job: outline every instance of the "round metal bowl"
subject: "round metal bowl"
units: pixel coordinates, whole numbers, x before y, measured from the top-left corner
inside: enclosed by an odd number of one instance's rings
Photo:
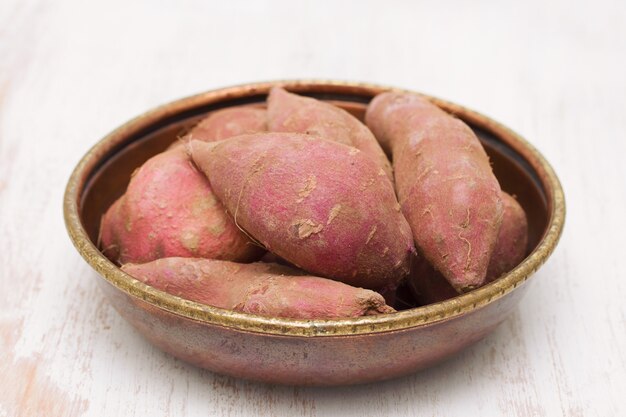
[[[458,105],[430,97],[433,102],[463,120],[475,130],[490,156],[494,170],[504,190],[516,196],[528,215],[530,232],[527,258],[514,269],[496,281],[471,292],[439,303],[407,309],[396,313],[341,320],[301,320],[258,316],[216,308],[185,300],[150,287],[132,278],[102,255],[96,246],[100,218],[112,202],[123,193],[133,170],[154,154],[160,152],[202,117],[214,110],[237,105],[263,106],[270,87],[281,85],[292,91],[332,102],[362,118],[367,104],[374,95],[392,88],[360,83],[303,80],[249,84],[211,91],[173,102],[149,111],[123,125],[102,139],[82,158],[69,179],[64,199],[64,214],[69,235],[81,255],[103,277],[97,281],[116,310],[150,341],[165,351],[186,361],[218,373],[272,383],[306,385],[338,385],[370,382],[404,375],[439,362],[484,337],[509,316],[528,288],[528,279],[546,260],[554,250],[562,231],[565,215],[563,191],[551,166],[529,143],[504,126],[482,115]]]

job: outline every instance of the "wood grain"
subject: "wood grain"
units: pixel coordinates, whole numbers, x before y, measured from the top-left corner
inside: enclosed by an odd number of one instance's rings
[[[277,1],[201,2],[3,0],[0,6],[0,366],[0,416],[142,416],[249,415],[360,416],[465,415],[626,416],[626,322],[624,260],[626,221],[626,164],[621,160],[626,153],[626,8],[623,1],[431,2],[375,1],[330,3]],[[258,80],[308,77],[361,80],[415,89],[467,105],[505,123],[528,138],[552,162],[564,185],[568,206],[567,224],[559,249],[534,278],[533,287],[514,316],[489,337],[448,362],[418,374],[378,384],[329,389],[268,386],[211,374],[187,365],[153,348],[116,314],[97,289],[96,276],[72,248],[62,223],[61,198],[69,173],[84,152],[109,130],[151,107],[187,95],[222,86]]]

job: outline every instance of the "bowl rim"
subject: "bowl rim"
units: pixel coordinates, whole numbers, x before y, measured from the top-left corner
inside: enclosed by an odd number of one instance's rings
[[[251,83],[216,89],[170,102],[150,110],[127,122],[102,138],[82,157],[69,178],[64,195],[63,212],[68,234],[80,254],[95,271],[109,283],[128,295],[179,316],[209,324],[245,331],[268,334],[309,337],[358,335],[403,330],[450,319],[480,308],[506,295],[527,281],[553,252],[562,233],[565,219],[565,202],[563,190],[558,177],[549,163],[530,143],[507,127],[479,113],[460,105],[431,96],[419,93],[454,115],[492,133],[520,153],[536,172],[546,193],[549,213],[548,226],[536,248],[515,268],[497,280],[475,290],[444,301],[394,313],[356,318],[313,320],[268,317],[218,308],[183,299],[151,287],[131,277],[104,256],[90,240],[80,218],[80,202],[90,173],[98,168],[100,160],[132,135],[184,111],[239,97],[247,97],[267,94],[270,88],[279,85],[298,93],[323,92],[353,94],[369,98],[383,91],[416,92],[408,90],[368,83],[331,80],[302,79]]]

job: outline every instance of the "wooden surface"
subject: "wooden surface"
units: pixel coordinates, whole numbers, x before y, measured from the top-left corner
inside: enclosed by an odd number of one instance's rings
[[[265,1],[261,2],[75,1],[1,0],[0,15],[0,416],[208,416],[330,416],[472,416],[476,415],[555,416],[626,416],[626,275],[626,208],[626,7],[624,1],[428,2],[313,2]],[[402,379],[356,387],[313,389],[269,386],[224,377],[194,368],[154,349],[117,315],[97,288],[95,274],[72,247],[62,223],[62,193],[71,169],[90,146],[119,124],[155,105],[208,89],[257,80],[309,77],[360,80],[411,88],[467,105],[504,123],[528,138],[552,163],[564,185],[569,208],[564,235],[553,257],[536,275],[531,290],[514,315],[492,335],[445,364]]]

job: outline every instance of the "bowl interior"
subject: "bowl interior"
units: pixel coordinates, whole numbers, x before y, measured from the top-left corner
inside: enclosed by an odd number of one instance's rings
[[[112,203],[124,193],[133,172],[152,156],[164,150],[186,132],[203,117],[218,109],[236,105],[263,106],[266,98],[266,94],[258,94],[195,107],[168,117],[132,134],[108,151],[88,175],[80,200],[79,209],[80,219],[91,241],[97,246],[99,229],[101,217]],[[549,221],[548,195],[537,173],[524,157],[509,144],[496,136],[487,129],[465,120],[480,138],[491,160],[494,172],[498,179],[503,190],[515,196],[527,213],[529,225],[528,254],[536,247],[547,230]],[[369,97],[358,95],[339,95],[327,93],[300,93],[329,101],[344,108],[362,120]],[[413,300],[409,299],[407,307],[417,306]]]

